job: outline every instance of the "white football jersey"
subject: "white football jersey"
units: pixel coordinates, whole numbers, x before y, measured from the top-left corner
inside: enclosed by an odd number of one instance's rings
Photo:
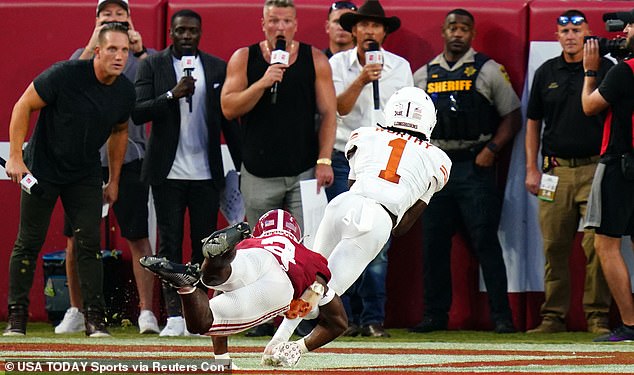
[[[416,201],[421,200],[428,204],[433,194],[443,188],[448,180],[451,167],[451,161],[445,152],[430,143],[404,133],[399,133],[378,127],[362,127],[352,132],[346,146],[346,156],[348,151],[356,147],[356,151],[349,160],[350,169],[349,179],[356,181],[351,188],[351,192],[376,200],[396,216],[398,224],[404,214]]]

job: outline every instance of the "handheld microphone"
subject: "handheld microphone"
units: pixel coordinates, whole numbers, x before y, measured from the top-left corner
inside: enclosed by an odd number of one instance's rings
[[[286,41],[283,39],[277,39],[275,49],[271,53],[271,57],[270,64],[288,64],[290,59],[290,53],[286,51]],[[277,100],[277,96],[278,86],[279,82],[275,82],[271,88],[271,104],[276,104]]]
[[[365,64],[379,64],[383,65],[383,55],[377,42],[371,42],[368,49],[365,53]],[[377,80],[372,81],[373,89],[373,95],[374,109],[376,110],[380,109],[379,83],[380,82]]]
[[[26,193],[38,196],[41,196],[44,192],[40,185],[37,184],[37,179],[30,174],[27,173],[20,182],[21,187]],[[5,158],[0,157],[0,165],[5,169],[6,162]]]
[[[181,65],[183,69],[185,76],[190,77],[191,77],[193,70],[194,72],[195,64],[195,56],[191,55],[183,55],[181,59]],[[189,105],[189,111],[191,114],[192,110],[192,95],[190,94],[186,96],[186,100]]]

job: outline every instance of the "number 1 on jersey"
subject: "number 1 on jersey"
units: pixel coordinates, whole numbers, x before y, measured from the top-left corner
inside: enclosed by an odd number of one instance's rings
[[[390,156],[388,160],[386,168],[379,173],[379,177],[387,181],[398,184],[401,176],[396,173],[407,141],[402,138],[396,138],[391,140],[388,144],[392,149]]]

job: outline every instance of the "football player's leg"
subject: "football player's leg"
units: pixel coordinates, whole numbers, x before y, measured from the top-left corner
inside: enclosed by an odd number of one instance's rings
[[[181,298],[183,316],[186,322],[187,330],[192,333],[203,334],[207,332],[211,326],[213,321],[212,313],[209,307],[209,299],[206,292],[199,288],[193,287],[190,293],[184,294],[182,288],[178,291]]]
[[[213,322],[208,334],[215,335],[227,335],[244,331],[286,311],[293,296],[293,287],[288,277],[278,264],[273,255],[265,250],[257,249],[245,249],[239,251],[232,263],[232,273],[226,282],[214,287],[224,293],[208,301],[213,317]]]
[[[392,219],[386,210],[378,203],[357,196],[353,199],[346,199],[347,211],[341,220],[342,226],[342,239],[337,245],[328,259],[329,267],[332,273],[332,277],[328,285],[339,295],[343,294],[357,279],[370,262],[374,259],[389,238],[392,225]]]
[[[340,223],[342,206],[345,201],[345,197],[349,194],[343,193],[336,197],[328,203],[322,219],[315,235],[315,239],[312,250],[321,254],[326,258],[328,258],[341,238],[341,232],[338,225]]]

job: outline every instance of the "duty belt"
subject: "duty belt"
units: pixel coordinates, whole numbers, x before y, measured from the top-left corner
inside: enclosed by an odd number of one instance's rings
[[[581,158],[563,158],[552,156],[545,156],[543,162],[543,168],[544,172],[548,172],[553,168],[558,166],[573,168],[593,164],[597,163],[600,159],[599,154],[594,156]]]

